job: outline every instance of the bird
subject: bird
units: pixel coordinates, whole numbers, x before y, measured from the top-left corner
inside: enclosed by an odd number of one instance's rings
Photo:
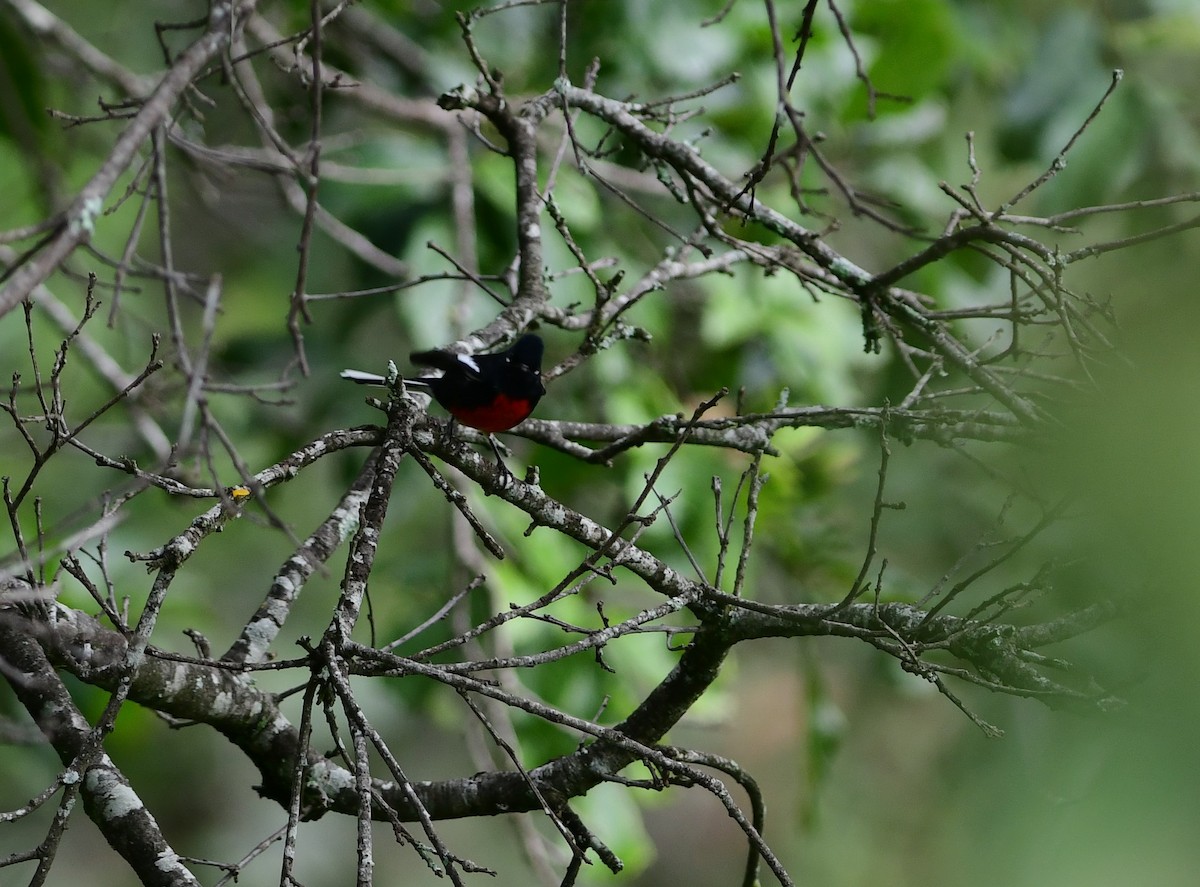
[[[416,365],[442,370],[441,376],[423,376],[404,380],[405,385],[428,390],[432,396],[451,416],[453,421],[480,431],[485,435],[504,472],[509,473],[493,435],[512,428],[529,416],[545,393],[540,371],[545,346],[539,335],[525,334],[507,349],[496,353],[469,355],[436,349],[412,353],[409,360]],[[348,369],[341,372],[341,377],[359,384],[388,385],[388,379],[379,375]]]

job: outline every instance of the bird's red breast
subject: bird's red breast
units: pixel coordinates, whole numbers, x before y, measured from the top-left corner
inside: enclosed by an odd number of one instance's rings
[[[488,434],[505,431],[518,424],[530,415],[535,405],[529,398],[514,398],[499,392],[490,403],[477,406],[467,406],[443,404],[454,417],[460,423]]]

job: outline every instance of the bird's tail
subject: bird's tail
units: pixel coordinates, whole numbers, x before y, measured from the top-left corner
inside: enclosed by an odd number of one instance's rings
[[[457,368],[460,372],[464,365],[471,370],[478,371],[478,367],[473,358],[469,356],[436,349],[432,350],[412,353],[409,358],[411,362],[418,365],[431,367],[447,372]]]
[[[340,373],[340,377],[359,384],[366,385],[387,386],[388,382],[386,377],[371,373],[350,369],[345,369]],[[404,382],[406,386],[429,390],[429,382],[426,378],[405,378]]]

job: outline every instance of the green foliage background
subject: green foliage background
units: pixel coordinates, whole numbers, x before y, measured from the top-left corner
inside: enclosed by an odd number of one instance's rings
[[[1128,356],[1099,375],[1100,406],[1083,402],[1056,452],[973,452],[1005,469],[1080,491],[1087,516],[1060,532],[1056,592],[1071,602],[1131,594],[1138,616],[1095,634],[1076,650],[1130,700],[1119,713],[1083,716],[966,691],[967,701],[1009,736],[988,741],[943,698],[868,650],[829,641],[764,644],[739,656],[721,687],[672,739],[734,756],[767,787],[768,837],[800,884],[1025,885],[1187,884],[1195,877],[1200,797],[1195,680],[1197,473],[1195,233],[1096,259],[1075,287],[1112,298]],[[936,233],[952,205],[936,185],[969,179],[964,132],[973,131],[984,202],[993,206],[1039,174],[1092,108],[1118,66],[1125,81],[1028,213],[1195,191],[1200,160],[1194,95],[1200,84],[1200,14],[1192,3],[888,2],[840,3],[875,88],[907,100],[880,98],[870,123],[865,92],[827,8],[794,92],[826,155],[851,182],[897,204],[901,219]],[[689,408],[721,386],[744,387],[747,407],[767,410],[787,387],[793,403],[873,404],[904,393],[905,377],[890,355],[864,356],[856,310],[809,300],[790,279],[741,273],[684,284],[643,302],[630,318],[653,338],[609,350],[554,386],[539,413],[548,418],[635,423]],[[762,5],[741,0],[718,27],[698,27],[723,4],[585,0],[571,3],[570,76],[579,82],[590,59],[600,57],[599,92],[651,100],[741,72],[741,80],[702,101],[707,113],[686,125],[722,170],[750,170],[764,146],[776,106],[770,39]],[[485,297],[439,282],[392,296],[317,303],[304,336],[314,370],[271,404],[214,395],[211,405],[256,471],[327,429],[375,421],[376,416],[336,375],[344,365],[372,370],[483,323],[494,309]],[[171,182],[178,266],[226,281],[212,378],[239,384],[276,380],[294,356],[284,325],[300,223],[262,178],[177,175]],[[872,439],[809,431],[780,434],[763,500],[753,587],[761,599],[835,600],[855,575],[865,539],[875,469]],[[182,853],[234,859],[283,818],[249,789],[257,776],[215,735],[167,727],[129,705],[109,745]],[[0,8],[0,228],[32,224],[88,177],[120,128],[111,122],[66,129],[41,109],[93,114],[95,92],[55,68]],[[364,121],[329,94],[326,132],[350,126],[322,160],[375,170],[384,184],[325,182],[322,203],[422,274],[447,270],[428,242],[454,250],[443,150],[433,135]],[[885,521],[886,596],[917,598],[991,525],[1004,497],[930,443],[898,450],[890,495],[909,507]],[[588,884],[735,884],[744,855],[740,836],[710,797],[677,788],[646,803],[644,831],[626,793],[610,786],[588,797],[580,812],[628,863],[626,877],[592,871]],[[198,627],[220,648],[243,624],[292,542],[252,514],[206,545],[173,589],[156,642],[188,651],[182,628]],[[452,560],[450,508],[408,464],[388,516],[396,544],[385,548],[372,594],[379,637],[397,636],[429,615],[467,578]],[[464,773],[461,710],[422,682],[361,687],[417,779]],[[429,97],[474,77],[449,3],[366,3],[424,50],[424,69],[357,71],[353,57],[331,60],[401,94]],[[633,274],[658,259],[662,234],[564,167],[556,197],[581,248]],[[512,94],[547,90],[557,73],[555,17],[549,9],[519,8],[484,20],[476,36]],[[520,458],[538,464],[545,489],[604,521],[615,521],[661,450],[632,451],[607,472],[517,443]],[[618,713],[674,661],[658,642],[649,642],[608,677],[582,659],[524,676],[545,698],[583,712],[606,697]],[[98,16],[87,3],[47,4],[90,40],[136,71],[156,71],[161,61],[151,22],[202,15],[200,5],[115,3]],[[490,610],[539,595],[583,556],[570,542],[540,534],[523,546],[520,514],[479,502],[516,557],[489,567]],[[716,555],[706,477],[718,474],[730,490],[744,461],[700,448],[680,455],[659,489],[689,489],[674,511],[696,557],[708,567]],[[112,574],[136,608],[148,579],[119,552],[153,548],[189,522],[199,505],[149,491],[112,537]],[[501,158],[472,148],[481,269],[499,271],[513,252],[511,173]],[[86,505],[126,481],[68,453],[39,486],[47,525],[60,537],[87,522]],[[324,517],[363,457],[351,452],[272,492],[271,506],[300,537]],[[125,293],[112,328],[88,328],[128,369],[140,367],[164,318],[155,283]],[[914,242],[849,216],[832,196],[813,194],[812,208],[841,218],[827,240],[867,268],[883,267],[914,250]],[[952,306],[996,298],[1007,278],[964,255],[923,271],[918,284]],[[353,822],[320,822],[301,855],[308,885],[343,884],[353,855]],[[57,772],[44,748],[6,747],[0,760],[0,808],[21,804]],[[390,282],[318,235],[309,291],[341,291]],[[504,824],[448,823],[446,841],[502,873],[521,870]],[[338,576],[314,579],[285,637],[321,632]],[[1187,214],[1169,209],[1100,217],[1087,233],[1121,237]],[[271,86],[286,135],[306,139],[305,97],[282,75]],[[0,371],[31,373],[18,313],[0,320]],[[150,459],[128,427],[99,422],[88,442],[104,452]],[[137,202],[129,200],[99,223],[97,252],[119,256]],[[85,870],[99,839],[80,821],[55,877]],[[203,124],[210,144],[251,139],[242,117],[217,107]],[[66,373],[77,417],[108,396],[81,366]],[[0,429],[0,474],[23,479],[30,461],[11,429]],[[431,879],[406,852],[390,847],[379,862],[399,884]],[[574,741],[540,724],[519,724],[533,759]],[[582,608],[603,599],[614,616],[639,604],[618,584],[571,603]],[[663,522],[642,537],[657,554],[688,570]],[[583,277],[554,279],[556,305],[590,298]],[[284,31],[306,25],[307,3],[270,9]],[[34,341],[44,367],[63,333],[40,321]],[[181,765],[212,768],[211,788],[174,782]],[[82,305],[82,283],[59,276],[50,286],[69,305]],[[551,274],[575,265],[561,241],[546,239]],[[569,335],[544,329],[551,361],[573,350]],[[278,871],[262,861],[238,883],[271,884]],[[34,822],[0,834],[16,848],[38,833]],[[167,378],[150,395],[168,404],[183,397]],[[680,218],[673,202],[647,202],[667,222]],[[126,883],[121,872],[94,872],[93,885]],[[777,4],[794,21],[802,4]]]

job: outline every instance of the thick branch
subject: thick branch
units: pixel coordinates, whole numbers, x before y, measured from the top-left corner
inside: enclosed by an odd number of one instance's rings
[[[199,884],[164,838],[155,819],[118,768],[100,748],[92,745],[92,730],[44,654],[42,649],[12,611],[0,611],[0,656],[9,685],[50,742],[63,764],[77,769],[85,810],[109,843],[133,869],[142,884],[152,887],[195,887]],[[124,657],[117,657],[116,663],[119,669]]]

